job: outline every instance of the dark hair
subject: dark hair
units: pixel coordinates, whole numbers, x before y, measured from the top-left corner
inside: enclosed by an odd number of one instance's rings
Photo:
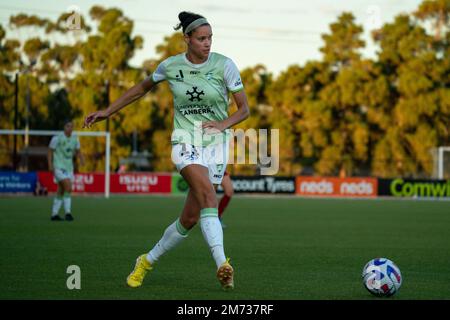
[[[185,33],[185,31],[189,24],[196,20],[200,18],[204,18],[203,16],[190,12],[188,12],[184,11],[179,13],[178,17],[180,21],[173,29],[178,30],[182,28],[182,32]],[[192,31],[187,34],[191,36]],[[205,24],[201,24],[204,25],[210,25],[207,23]]]

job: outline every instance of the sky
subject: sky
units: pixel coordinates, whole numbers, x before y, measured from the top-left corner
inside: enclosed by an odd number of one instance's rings
[[[20,13],[34,14],[56,20],[60,13],[74,7],[86,17],[92,5],[100,5],[106,8],[115,7],[120,9],[135,22],[134,34],[144,37],[144,47],[137,52],[129,64],[140,67],[144,60],[158,58],[154,47],[163,42],[164,37],[174,32],[173,28],[178,22],[178,13],[182,11],[191,11],[205,16],[213,27],[213,43],[212,50],[230,57],[240,69],[260,64],[265,65],[269,71],[276,75],[287,69],[289,65],[296,64],[302,65],[311,60],[317,60],[323,58],[319,48],[323,45],[321,34],[329,32],[329,26],[344,11],[351,11],[356,19],[356,23],[362,25],[365,31],[362,37],[366,42],[366,48],[362,51],[363,57],[375,58],[377,49],[370,37],[370,30],[387,22],[392,22],[395,16],[401,13],[412,13],[422,1],[418,0],[287,0],[227,0],[223,1],[201,0],[100,0],[96,1],[80,0],[17,0],[13,2],[6,0],[0,0],[0,22],[6,29],[9,16]],[[7,36],[25,37],[26,35],[8,29]]]

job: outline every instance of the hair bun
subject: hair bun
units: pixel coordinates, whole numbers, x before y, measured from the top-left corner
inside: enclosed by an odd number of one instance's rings
[[[191,14],[185,11],[181,11],[183,12],[179,13],[178,17],[180,21],[180,22],[184,22],[187,18],[190,18],[188,17],[192,15]]]
[[[184,30],[188,27],[188,25],[197,19],[201,18],[205,18],[202,16],[191,12],[185,11],[183,11],[179,13],[178,16],[180,22],[174,28],[174,30],[178,30],[182,28],[184,34]]]

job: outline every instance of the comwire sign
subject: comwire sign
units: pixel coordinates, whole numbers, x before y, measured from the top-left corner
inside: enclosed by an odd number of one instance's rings
[[[450,180],[419,180],[403,179],[399,178],[397,179],[379,179],[379,187],[378,191],[380,196],[408,197],[433,197],[437,198],[446,197],[450,197]]]

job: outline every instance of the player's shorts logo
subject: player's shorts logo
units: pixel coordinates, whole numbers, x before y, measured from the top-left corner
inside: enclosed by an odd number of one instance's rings
[[[194,161],[198,159],[200,155],[195,146],[191,145],[190,151],[189,149],[188,151],[187,145],[183,143],[182,145],[182,149],[179,155],[187,160]]]

